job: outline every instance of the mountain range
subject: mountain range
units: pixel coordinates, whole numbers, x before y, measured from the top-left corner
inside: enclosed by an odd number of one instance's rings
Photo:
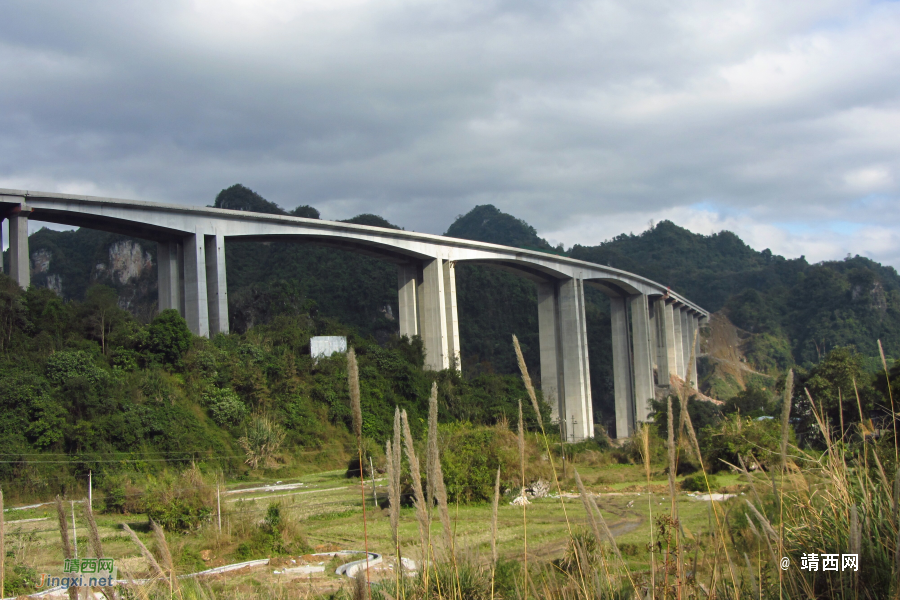
[[[634,272],[662,283],[716,314],[713,326],[728,328],[724,334],[706,334],[700,378],[706,391],[725,400],[746,384],[738,373],[740,368],[763,377],[776,378],[791,366],[811,367],[835,347],[854,346],[875,365],[880,339],[887,355],[900,356],[900,278],[895,269],[860,256],[811,264],[803,257],[791,259],[751,248],[732,232],[698,235],[665,220],[637,235],[623,234],[592,246],[552,247],[529,223],[484,204],[455,219],[444,235],[561,254]],[[226,245],[230,323],[239,332],[283,314],[314,313],[340,321],[383,344],[398,332],[395,266],[338,249],[285,242],[233,242]],[[91,284],[101,283],[116,289],[120,305],[145,322],[156,314],[156,247],[151,242],[85,229],[61,232],[43,229],[30,236],[33,285],[51,288],[65,299],[82,299]],[[517,369],[509,336],[517,334],[536,380],[539,367],[535,284],[512,274],[483,266],[460,264],[456,270],[463,374],[468,378],[486,372],[511,373]],[[608,301],[599,291],[587,289],[586,300],[592,391],[596,413],[605,424],[613,420],[612,365]],[[288,211],[238,183],[217,194],[212,207],[319,218],[319,211],[308,205]],[[362,214],[346,222],[400,228],[376,215]],[[713,339],[734,340],[727,352],[718,351]],[[742,367],[722,369],[719,362],[743,362]]]

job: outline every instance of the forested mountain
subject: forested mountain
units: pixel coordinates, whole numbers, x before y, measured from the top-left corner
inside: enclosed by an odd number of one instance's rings
[[[669,286],[712,311],[719,311],[744,331],[741,348],[752,369],[775,374],[793,364],[812,366],[834,347],[854,345],[867,357],[877,356],[876,340],[881,339],[888,355],[900,355],[900,279],[894,269],[860,257],[814,264],[754,250],[728,231],[707,236],[692,233],[666,220],[638,235],[622,235],[594,246],[551,247],[531,225],[492,206],[478,206],[452,223],[445,235],[562,254],[631,271]],[[229,242],[226,246],[230,316],[233,329],[242,332],[280,316],[306,314],[335,320],[382,345],[397,332],[396,272],[394,265],[343,250],[290,242]],[[156,313],[155,244],[88,230],[61,233],[43,230],[30,237],[35,285],[51,288],[67,300],[83,299],[90,283],[103,283],[117,290],[120,305],[146,324]],[[531,281],[487,267],[459,264],[457,285],[464,376],[495,372],[514,373],[516,368],[509,337],[515,332],[539,382],[536,294]],[[600,293],[588,288],[586,306],[593,399],[598,419],[608,424],[614,419],[608,300]],[[318,218],[318,210],[306,205],[288,212],[240,184],[224,190],[215,198],[214,207]],[[363,214],[347,222],[386,227],[398,227],[375,215]]]

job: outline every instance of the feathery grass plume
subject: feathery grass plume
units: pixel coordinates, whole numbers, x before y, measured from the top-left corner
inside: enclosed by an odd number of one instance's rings
[[[61,539],[61,545],[64,558],[69,559],[73,558],[73,554],[68,535],[68,524],[60,495],[56,495],[56,506],[58,523]],[[78,586],[72,586],[68,588],[68,594],[71,600],[77,600],[78,596]]]
[[[524,359],[517,337],[513,335],[513,342],[519,368],[521,373],[522,379],[540,426],[543,430],[543,423],[540,408],[537,400],[535,391],[529,374]]]
[[[389,503],[389,511],[392,536],[395,546],[399,544],[399,499],[395,493],[395,488],[393,484],[395,467],[394,462],[392,444],[390,438],[386,443],[385,453],[386,463],[386,473],[388,481]]]
[[[414,491],[414,500],[422,550],[423,566],[428,557],[428,533],[429,521],[427,513],[427,508],[422,486],[420,466],[414,447],[414,441],[409,427],[407,413],[403,410],[401,416],[405,445]]]
[[[438,415],[437,398],[437,383],[433,382],[429,401],[428,424],[426,452],[426,496],[427,504],[429,508],[433,506],[435,493],[434,470],[435,454],[437,451],[437,419]]]
[[[362,439],[362,419],[359,382],[358,367],[356,355],[354,349],[351,347],[347,354],[348,376],[349,392],[351,405],[352,421],[352,426],[358,443],[361,447]]]
[[[790,428],[790,414],[792,401],[794,377],[793,368],[788,373],[785,388],[781,424],[781,447],[780,445],[782,467],[786,466],[788,440]]]
[[[367,600],[368,591],[368,587],[366,579],[362,572],[360,568],[353,579],[353,587],[352,600]]]
[[[444,531],[445,547],[455,562],[455,557],[452,528],[449,513],[447,494],[440,461],[440,453],[438,445],[437,418],[438,411],[437,400],[438,391],[436,382],[433,382],[429,403],[429,412],[427,446],[427,458],[428,462],[426,466],[427,478],[427,488],[426,495],[427,505],[431,508],[433,500],[437,500],[439,516]]]
[[[523,535],[524,557],[524,571],[527,578],[528,568],[527,524],[525,493],[526,495],[525,468],[525,443],[523,417],[521,399],[518,402],[518,437],[517,437],[520,461],[521,475],[521,496],[523,500],[522,504],[523,518]]]
[[[174,592],[178,592],[179,598],[182,595],[175,576],[174,569],[174,564],[171,553],[162,528],[156,522],[151,519],[151,527],[154,534],[155,541],[161,557],[162,565],[168,572],[169,593],[171,598]]]
[[[854,503],[851,507],[850,530],[850,554],[859,554],[861,547],[861,531],[858,513],[858,506]]]
[[[894,434],[895,456],[895,463],[900,464],[900,450],[898,450],[897,427],[897,414],[896,414],[889,373],[882,345],[880,338],[877,342],[881,359],[885,373],[886,381],[886,385],[888,390],[891,406],[892,423]]]
[[[746,552],[744,552],[743,555],[745,559],[746,570],[748,575],[751,590],[753,597],[759,597],[759,590],[753,571],[753,569],[748,556]]]
[[[603,544],[603,538],[594,510],[595,504],[592,504],[591,500],[584,486],[577,469],[573,469],[577,487],[590,525],[600,551],[602,565],[608,582],[611,582],[611,576],[602,550]],[[586,556],[583,564],[590,564]],[[577,545],[577,540],[573,539]],[[576,554],[578,549],[576,545]]]
[[[96,557],[100,559],[104,557],[102,545],[100,538],[98,529],[91,506],[89,502],[84,502],[84,508],[85,516],[88,523],[88,529],[90,545]],[[101,591],[108,600],[115,600],[115,590],[111,587],[101,587]],[[2,543],[0,543],[0,551],[2,551]],[[0,512],[2,512],[2,505],[0,505]],[[0,590],[0,597],[2,597],[2,590]]]
[[[647,482],[648,505],[650,528],[650,548],[654,548],[653,535],[652,497],[651,476],[650,435],[650,428],[647,422],[641,424],[640,434],[642,445],[642,456]],[[656,570],[655,561],[655,556],[651,551],[650,555],[651,563],[651,598],[655,596],[655,574]],[[671,399],[669,400],[669,414],[671,415]],[[674,482],[670,480],[670,492],[673,488],[672,485]],[[671,416],[668,418],[671,422]]]
[[[366,553],[366,581],[368,582],[369,572],[368,574],[369,563],[365,486],[365,481],[363,461],[362,434],[362,418],[358,367],[355,350],[351,347],[347,353],[348,373],[348,384],[352,417],[352,424],[357,441],[361,499],[362,508],[364,540],[364,549]]]
[[[394,477],[392,482],[397,498],[400,499],[401,487],[402,461],[402,444],[401,419],[399,406],[395,408],[392,452],[393,450]]]
[[[893,486],[893,518],[896,530],[894,563],[895,581],[900,579],[900,466],[898,466],[895,475],[895,480]]]
[[[615,539],[606,522],[599,507],[593,497],[589,497],[591,505],[596,512],[598,522],[599,522],[601,529],[608,539],[614,552],[618,559],[636,595],[639,595],[637,584],[633,578],[623,557]]]
[[[58,520],[58,524],[61,538],[61,545],[64,558],[69,559],[73,558],[68,533],[68,525],[63,504],[60,496],[56,495],[56,507]]]
[[[498,515],[500,491],[500,468],[498,467],[496,475],[492,508],[491,542],[491,552],[493,565],[496,565],[498,558],[497,541],[498,535]],[[900,469],[898,469],[898,475],[900,475]]]
[[[137,545],[143,557],[156,573],[159,578],[165,580],[166,576],[164,571],[150,551],[147,548],[140,540],[136,534],[127,524],[123,523],[122,527],[131,538],[133,542]]]
[[[561,486],[552,453],[542,419],[539,419],[542,437],[553,475],[554,480],[559,496],[560,506],[563,512],[569,537],[573,538],[573,533],[567,510],[566,504],[563,498]],[[585,572],[576,553],[580,582],[580,590],[587,596],[587,590],[585,582]],[[520,369],[527,375],[528,372],[523,360],[520,364]],[[562,444],[562,421],[560,421],[561,442]],[[565,458],[563,464],[565,467]]]
[[[671,498],[671,511],[674,518],[677,509],[675,501],[676,450],[674,436],[674,419],[671,393],[667,397],[667,408],[668,412],[667,419],[667,448],[668,470],[668,478],[669,490]]]

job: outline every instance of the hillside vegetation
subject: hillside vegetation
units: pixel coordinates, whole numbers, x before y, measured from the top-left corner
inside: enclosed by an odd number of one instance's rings
[[[631,271],[665,284],[711,311],[718,311],[721,329],[704,338],[701,372],[703,389],[725,400],[748,386],[771,387],[788,367],[797,365],[808,371],[835,348],[856,347],[867,372],[878,370],[876,341],[881,339],[888,357],[900,355],[900,278],[895,270],[859,256],[816,264],[753,250],[731,232],[697,235],[665,220],[639,235],[624,234],[595,246],[551,247],[530,224],[485,204],[458,218],[447,230],[446,235],[556,253]],[[226,245],[231,329],[240,333],[268,323],[285,311],[336,320],[383,345],[398,332],[395,266],[388,263],[340,249],[286,242],[254,243],[231,242]],[[90,283],[102,283],[116,289],[120,305],[145,324],[156,314],[155,244],[84,229],[72,232],[39,231],[31,237],[32,257],[41,256],[34,284],[52,288],[67,300],[83,300]],[[519,336],[526,359],[540,381],[535,285],[524,278],[488,267],[459,264],[457,278],[463,372],[466,378],[492,373],[511,374],[517,369],[509,341],[511,333]],[[592,392],[597,419],[611,431],[614,411],[608,300],[598,290],[588,289],[586,307]],[[304,205],[289,212],[239,184],[221,191],[213,203],[214,207],[318,218],[318,210]],[[361,224],[398,227],[375,215],[362,214],[347,221]]]

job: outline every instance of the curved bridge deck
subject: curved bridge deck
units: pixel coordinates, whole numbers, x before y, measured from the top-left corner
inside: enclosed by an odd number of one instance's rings
[[[630,436],[637,422],[646,421],[657,386],[667,386],[671,373],[684,378],[689,370],[696,376],[696,367],[688,369],[692,345],[701,322],[709,316],[708,312],[656,282],[625,271],[552,254],[454,238],[370,226],[241,211],[31,191],[0,189],[0,218],[9,220],[10,274],[23,288],[31,284],[27,224],[30,220],[96,229],[150,240],[158,243],[159,309],[177,308],[197,336],[229,331],[224,244],[242,241],[290,241],[334,246],[397,263],[400,335],[422,336],[428,369],[459,368],[460,343],[456,299],[455,266],[461,262],[491,265],[523,275],[537,284],[542,391],[570,442],[594,436],[583,288],[588,285],[602,290],[611,300],[617,437]]]

